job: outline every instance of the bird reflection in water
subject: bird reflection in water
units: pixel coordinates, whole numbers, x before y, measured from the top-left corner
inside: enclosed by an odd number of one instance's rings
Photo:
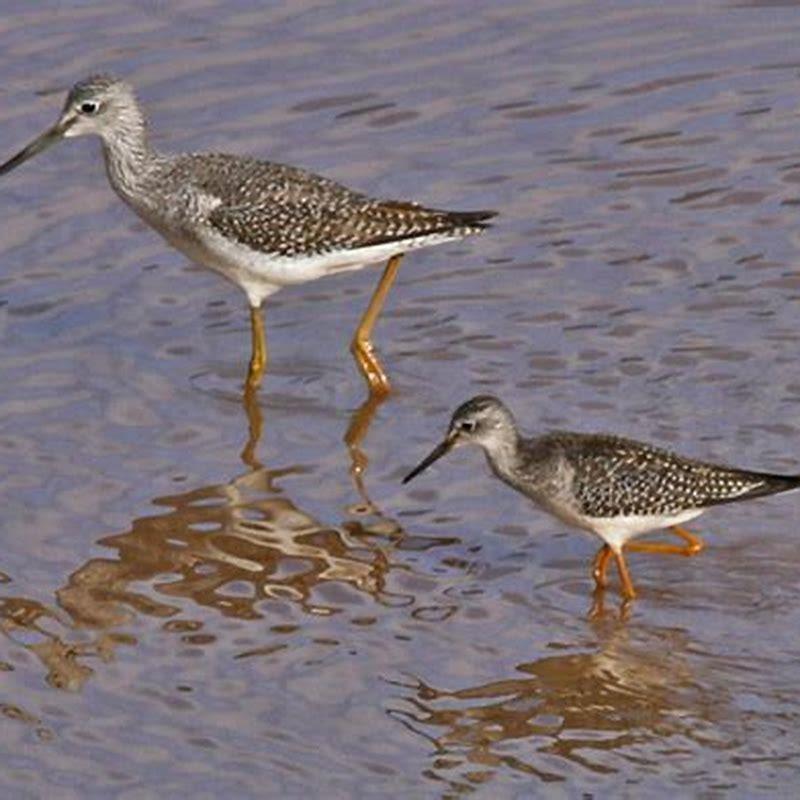
[[[414,603],[412,597],[394,595],[386,589],[386,577],[392,566],[389,555],[392,542],[403,534],[397,523],[379,514],[363,488],[366,458],[360,448],[379,403],[372,396],[355,414],[345,438],[353,460],[352,473],[363,502],[360,515],[335,526],[326,525],[301,509],[275,483],[285,476],[304,472],[301,468],[266,469],[256,454],[263,431],[263,416],[254,391],[246,391],[242,403],[248,422],[248,438],[240,457],[248,469],[226,483],[207,486],[152,501],[167,511],[135,520],[128,531],[99,539],[98,544],[117,552],[114,558],[93,558],[74,571],[56,594],[56,606],[23,597],[0,597],[0,631],[35,655],[45,667],[50,685],[78,691],[93,673],[92,662],[110,660],[119,644],[136,645],[136,638],[120,631],[138,615],[170,620],[186,608],[186,599],[227,616],[246,620],[262,618],[261,604],[271,598],[296,603],[308,614],[329,615],[338,609],[321,598],[317,588],[327,582],[342,582],[384,604]]]
[[[718,715],[719,695],[712,697],[694,681],[686,653],[688,643],[684,634],[674,630],[637,630],[638,641],[633,641],[628,627],[617,621],[610,630],[597,628],[598,640],[590,652],[577,648],[568,654],[545,657],[516,667],[516,676],[453,690],[435,687],[416,677],[390,682],[403,691],[389,715],[433,746],[428,777],[450,784],[453,793],[474,791],[479,784],[489,784],[502,773],[528,777],[547,783],[574,777],[577,771],[600,774],[615,773],[615,753],[634,755],[637,744],[655,736],[666,741],[671,735],[678,742],[700,737],[707,721]]]

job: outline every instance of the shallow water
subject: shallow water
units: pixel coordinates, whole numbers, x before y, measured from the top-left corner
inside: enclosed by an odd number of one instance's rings
[[[404,488],[399,479],[439,438],[454,405],[486,389],[503,396],[531,432],[557,426],[627,433],[701,456],[776,471],[798,471],[798,272],[800,10],[787,2],[677,3],[619,2],[383,3],[64,3],[5,1],[0,24],[2,153],[10,154],[53,120],[69,83],[100,67],[130,77],[152,115],[157,144],[167,149],[225,149],[304,165],[369,192],[457,208],[497,208],[502,215],[489,235],[408,255],[375,338],[397,390],[383,405],[370,406],[346,345],[379,273],[354,273],[280,292],[266,307],[272,364],[258,408],[243,408],[239,388],[248,354],[247,314],[239,292],[167,248],[116,199],[105,182],[96,142],[70,141],[4,178],[0,190],[0,531],[1,794],[8,797],[390,797],[671,796],[790,796],[800,768],[800,550],[800,514],[794,496],[718,509],[698,521],[710,547],[696,559],[631,557],[640,598],[624,619],[611,592],[602,618],[589,621],[591,540],[564,528],[488,477],[480,455],[462,450]]]

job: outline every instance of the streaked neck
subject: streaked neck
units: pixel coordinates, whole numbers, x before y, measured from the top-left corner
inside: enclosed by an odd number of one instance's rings
[[[102,137],[104,157],[109,178],[114,188],[124,196],[128,196],[133,192],[150,165],[156,159],[156,155],[150,146],[145,121],[138,108],[133,107],[125,112],[114,129],[105,132]]]

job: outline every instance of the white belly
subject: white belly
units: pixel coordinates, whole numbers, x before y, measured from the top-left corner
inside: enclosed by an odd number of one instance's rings
[[[343,250],[317,255],[287,257],[267,255],[211,231],[204,231],[197,239],[185,239],[181,235],[158,228],[160,233],[174,246],[195,262],[218,272],[240,287],[247,295],[251,306],[259,307],[265,298],[283,287],[303,283],[331,274],[359,269],[369,264],[387,261],[390,257],[418,247],[436,244],[461,238],[439,234],[420,239],[372,246],[359,249]]]
[[[595,533],[614,550],[618,551],[625,543],[638,536],[651,531],[667,528],[684,523],[700,515],[704,509],[695,509],[672,515],[640,515],[625,517],[582,517],[580,526]]]

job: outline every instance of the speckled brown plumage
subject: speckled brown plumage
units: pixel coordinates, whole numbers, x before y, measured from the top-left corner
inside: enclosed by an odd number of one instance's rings
[[[295,167],[238,156],[209,154],[175,156],[160,168],[157,177],[161,192],[174,196],[183,186],[192,186],[208,198],[210,211],[193,214],[191,203],[186,204],[187,222],[208,225],[226,237],[260,252],[285,257],[315,255],[341,250],[358,249],[391,242],[400,242],[442,233],[458,237],[478,232],[486,227],[483,221],[493,216],[492,212],[454,212],[425,208],[414,203],[378,200],[351,190],[329,179]]]
[[[589,517],[668,515],[780,492],[799,487],[800,478],[736,469],[683,457],[673,452],[641,442],[613,435],[554,432],[538,438],[519,438],[518,461],[512,469],[514,485],[523,483],[536,487],[542,473],[559,464],[568,465],[572,473],[569,491],[574,498],[576,510]]]
[[[228,238],[259,252],[282,257],[307,256],[369,247],[392,242],[406,242],[444,234],[456,238],[481,231],[494,211],[458,212],[426,208],[416,203],[376,199],[350,189],[329,179],[297,167],[241,156],[217,153],[167,155],[153,151],[146,144],[144,119],[136,108],[130,119],[133,135],[126,138],[123,148],[108,147],[107,155],[112,161],[126,158],[124,150],[138,145],[142,151],[139,175],[127,176],[123,170],[111,174],[113,184],[138,211],[140,204],[148,205],[152,213],[170,219],[174,229],[207,226]],[[74,85],[69,92],[65,108],[122,88],[128,88],[128,104],[135,108],[133,94],[125,84],[107,75],[94,75]]]

